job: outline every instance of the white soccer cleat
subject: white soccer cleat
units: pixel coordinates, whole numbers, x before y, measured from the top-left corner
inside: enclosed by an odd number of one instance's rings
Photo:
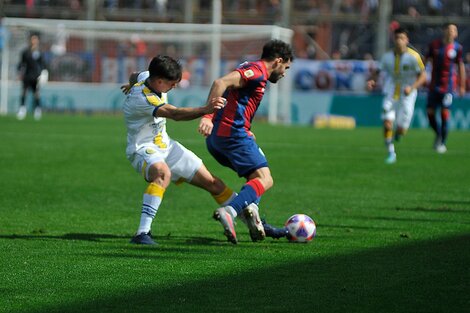
[[[241,219],[247,226],[249,230],[251,238],[253,242],[260,241],[264,239],[266,235],[265,234],[264,228],[261,221],[258,210],[258,206],[256,204],[252,203],[245,208],[242,213],[243,217]]]
[[[394,152],[391,153],[390,152],[385,160],[385,163],[388,164],[392,164],[396,163],[397,158],[396,157],[396,153],[392,153]]]
[[[226,207],[222,207],[217,209],[213,214],[213,218],[221,223],[224,229],[224,234],[227,238],[227,240],[234,244],[237,244],[237,239],[235,230],[234,226],[233,217],[231,213],[231,207],[227,206]]]
[[[20,107],[17,113],[17,119],[20,120],[24,120],[26,116],[27,112],[27,111],[25,106],[20,106]]]
[[[34,119],[38,121],[39,120],[42,118],[42,111],[40,107],[36,107],[38,108],[35,108],[34,113]]]
[[[446,153],[447,152],[447,148],[446,148],[445,144],[439,144],[441,145],[437,146],[436,151],[437,153],[442,154]]]

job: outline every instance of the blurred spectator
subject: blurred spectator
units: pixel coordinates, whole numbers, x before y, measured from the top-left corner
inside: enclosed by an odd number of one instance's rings
[[[374,61],[373,56],[371,53],[368,52],[363,55],[363,60],[368,61]]]
[[[281,21],[281,13],[282,9],[281,8],[281,4],[279,0],[270,0],[268,5],[266,11],[268,18],[268,19],[267,23],[270,24],[279,25]]]
[[[147,63],[146,56],[147,58],[147,45],[144,40],[141,39],[139,35],[135,34],[131,35],[131,42],[133,46],[134,50],[134,53],[137,60],[137,70],[140,71],[146,69]]]
[[[440,0],[428,0],[428,11],[430,15],[436,15],[434,16],[441,15],[442,15],[443,5],[442,1]]]
[[[337,50],[335,51],[331,54],[331,59],[334,60],[340,60],[342,59],[342,55],[340,51]]]

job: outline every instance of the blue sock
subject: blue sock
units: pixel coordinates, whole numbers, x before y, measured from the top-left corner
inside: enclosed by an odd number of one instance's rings
[[[252,203],[257,201],[258,198],[260,198],[253,187],[247,184],[245,184],[242,188],[240,192],[238,194],[228,205],[233,207],[237,214],[240,214],[245,207]]]

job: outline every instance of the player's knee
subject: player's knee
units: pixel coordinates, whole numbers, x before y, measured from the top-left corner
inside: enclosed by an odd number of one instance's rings
[[[274,181],[271,175],[270,175],[263,177],[261,180],[261,182],[265,190],[265,191],[273,187],[274,183]]]
[[[392,130],[393,126],[393,125],[392,121],[388,120],[385,120],[383,124],[385,129],[388,130]]]
[[[148,172],[148,181],[158,183],[166,188],[169,184],[171,177],[171,172],[167,164],[162,162],[152,164]]]

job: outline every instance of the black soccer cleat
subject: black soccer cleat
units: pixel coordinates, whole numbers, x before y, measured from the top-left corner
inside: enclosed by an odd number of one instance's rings
[[[151,234],[151,233],[150,231],[147,233],[141,233],[137,235],[136,235],[131,239],[130,243],[134,244],[153,245],[158,244],[152,239]]]

